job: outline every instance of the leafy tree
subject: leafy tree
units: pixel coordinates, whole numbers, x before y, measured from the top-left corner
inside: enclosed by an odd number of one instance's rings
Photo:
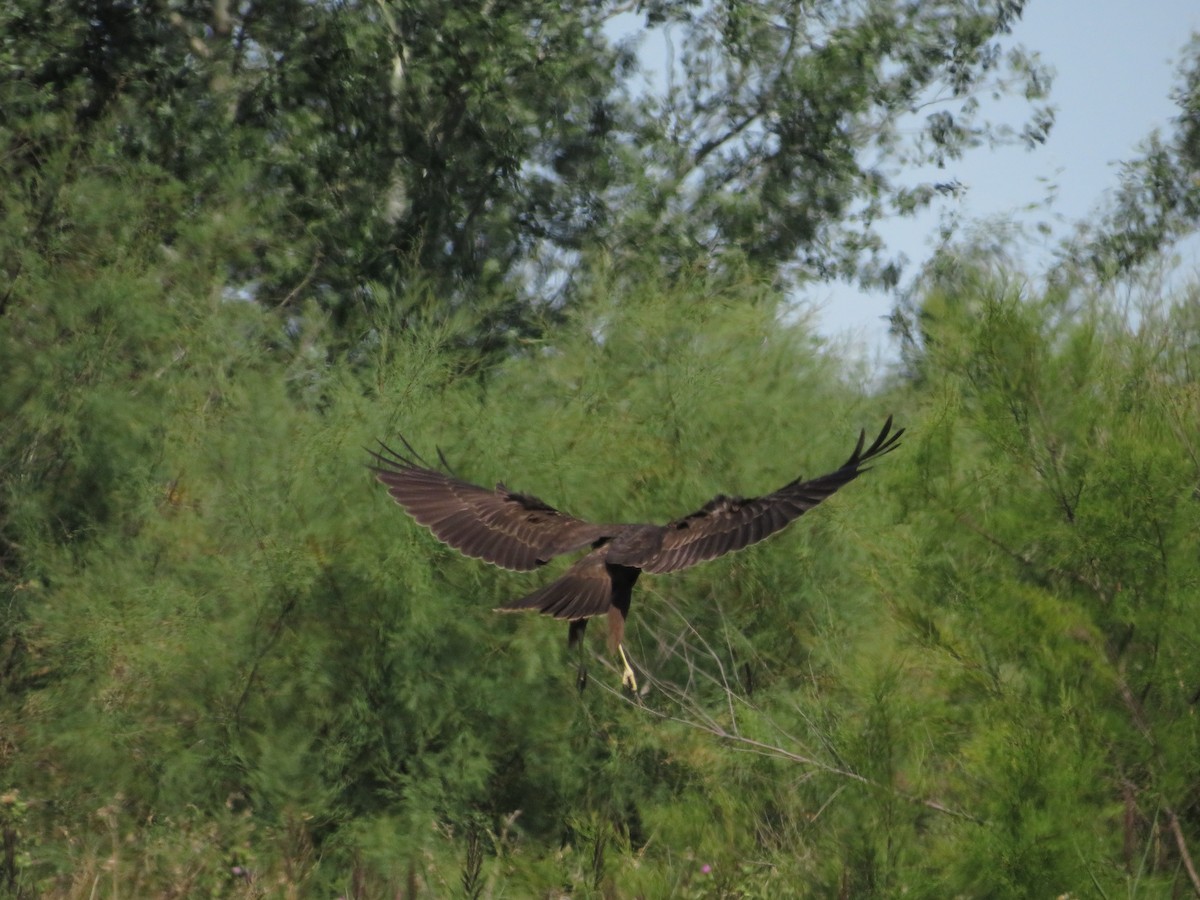
[[[334,314],[348,343],[362,335],[364,311],[423,279],[436,281],[439,315],[491,298],[475,344],[485,353],[537,328],[545,301],[570,299],[551,287],[586,248],[607,247],[628,264],[640,257],[683,267],[737,250],[757,264],[804,278],[859,275],[891,281],[896,274],[878,255],[870,224],[885,213],[909,212],[952,190],[952,183],[901,186],[895,167],[949,159],[990,138],[1040,141],[1051,120],[1043,107],[1019,136],[983,124],[979,93],[1002,89],[1040,101],[1047,81],[1033,58],[999,46],[1021,4],[819,4],[648,4],[627,43],[613,46],[606,30],[623,5],[505,3],[467,12],[434,3],[402,4],[112,4],[75,0],[58,4],[14,3],[4,12],[7,174],[38,194],[44,229],[56,220],[54,163],[75,146],[109,146],[113,155],[158,165],[188,187],[185,203],[202,206],[230,167],[248,171],[250,197],[263,200],[261,233],[229,272],[230,285],[272,306],[299,308],[310,297]],[[681,47],[664,92],[637,90],[638,62],[632,48],[638,34]]]
[[[739,252],[773,272],[778,269],[800,279],[843,277],[894,284],[898,276],[897,262],[884,258],[872,224],[885,215],[909,214],[958,189],[953,179],[907,185],[899,171],[931,162],[941,168],[968,149],[988,141],[1019,140],[1031,146],[1043,141],[1054,117],[1042,101],[1049,75],[1019,47],[1003,51],[1002,40],[1022,11],[1022,3],[878,3],[866,7],[834,2],[816,4],[729,2],[709,6],[663,3],[647,6],[647,23],[679,50],[668,59],[664,94],[649,91],[638,101],[638,142],[648,182],[645,218],[629,217],[641,241],[648,231],[668,257]],[[985,122],[980,94],[1012,90],[1034,103],[1030,121],[1018,130]]]
[[[1141,156],[1124,163],[1117,192],[1097,225],[1081,225],[1080,233],[1067,247],[1064,269],[1078,268],[1082,261],[1087,273],[1103,281],[1118,280],[1150,262],[1157,261],[1172,246],[1195,232],[1200,221],[1200,182],[1195,175],[1200,169],[1200,36],[1195,36],[1182,53],[1178,84],[1172,96],[1179,109],[1172,133],[1165,136],[1156,130],[1145,140]]]
[[[1197,526],[1194,385],[1189,344],[1180,325],[1193,319],[1194,296],[1184,294],[1175,306],[1145,306],[1141,323],[1131,324],[1110,294],[1023,296],[1010,280],[987,274],[969,261],[927,296],[921,316],[924,352],[919,365],[932,415],[917,447],[908,507],[929,530],[911,569],[921,589],[899,608],[918,644],[961,675],[956,711],[974,719],[962,733],[974,735],[953,751],[972,797],[990,799],[975,808],[995,844],[957,872],[975,885],[1003,883],[1016,896],[1030,883],[1144,885],[1146,890],[1200,890],[1193,858],[1200,824],[1195,815],[1194,649],[1197,637],[1187,610],[1199,576],[1189,544]]]

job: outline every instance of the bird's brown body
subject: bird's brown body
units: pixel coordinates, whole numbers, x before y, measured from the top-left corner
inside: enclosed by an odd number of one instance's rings
[[[720,495],[695,512],[664,525],[632,524],[598,525],[564,514],[535,497],[514,492],[499,483],[494,491],[463,481],[447,472],[418,464],[420,460],[405,441],[412,459],[381,445],[373,470],[395,500],[441,541],[468,555],[511,570],[526,571],[541,567],[553,557],[589,548],[588,552],[556,580],[527,596],[505,605],[503,611],[535,610],[570,622],[570,643],[578,642],[589,618],[606,613],[610,626],[610,641],[625,663],[625,684],[636,685],[622,646],[625,620],[629,610],[633,587],[641,573],[660,574],[682,569],[752,544],[778,531],[865,471],[863,464],[894,449],[904,429],[892,432],[890,416],[876,440],[864,452],[865,432],[847,462],[831,473],[804,482],[798,478],[771,494],[749,499]]]

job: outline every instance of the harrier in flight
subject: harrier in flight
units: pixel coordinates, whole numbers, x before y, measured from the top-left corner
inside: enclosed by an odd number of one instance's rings
[[[607,614],[611,647],[623,663],[623,684],[636,692],[637,681],[623,648],[624,623],[630,607],[632,590],[640,575],[674,572],[756,543],[780,530],[867,470],[863,465],[895,449],[904,429],[893,431],[890,415],[878,437],[864,451],[865,431],[848,460],[835,471],[806,481],[798,478],[764,497],[746,498],[719,495],[694,512],[665,524],[593,524],[562,512],[530,495],[514,492],[501,483],[493,490],[467,483],[447,471],[427,467],[404,438],[408,457],[381,444],[382,452],[369,451],[377,463],[371,467],[397,503],[441,541],[464,554],[513,571],[529,571],[545,565],[553,557],[585,549],[589,551],[556,580],[529,595],[504,605],[501,611],[533,610],[569,622],[569,647],[581,640],[589,618]]]

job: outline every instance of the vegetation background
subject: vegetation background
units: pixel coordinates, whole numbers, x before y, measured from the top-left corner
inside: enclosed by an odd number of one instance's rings
[[[670,28],[677,74],[659,94],[636,89],[636,49],[605,36],[621,4],[501,2],[470,10],[443,3],[12,0],[0,12],[0,851],[0,890],[14,897],[971,897],[1200,895],[1200,296],[1193,281],[1164,279],[1170,247],[1200,220],[1200,48],[1185,49],[1175,125],[1124,167],[1105,215],[1081,229],[1050,272],[1019,272],[990,238],[950,239],[926,270],[906,283],[872,231],[880,219],[954,200],[953,183],[907,184],[899,173],[1006,139],[1036,145],[1053,123],[1046,73],[1020,49],[1000,51],[1021,2],[646,2],[636,8],[643,32]],[[659,520],[691,510],[719,491],[753,494],[834,466],[891,411],[910,430],[900,451],[778,539],[672,578],[642,580],[628,636],[647,691],[624,697],[598,639],[590,688],[579,694],[561,626],[490,610],[542,582],[466,561],[411,524],[370,478],[363,448],[402,433],[481,483],[499,479],[594,520]],[[832,277],[894,287],[903,364],[881,377],[818,337],[790,299]],[[986,97],[1026,98],[1025,129],[992,129]]]

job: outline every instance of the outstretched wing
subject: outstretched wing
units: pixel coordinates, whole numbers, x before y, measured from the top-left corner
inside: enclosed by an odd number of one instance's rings
[[[890,415],[881,432],[872,445],[864,451],[865,432],[861,432],[856,448],[848,460],[835,471],[808,481],[797,479],[769,495],[749,499],[718,496],[697,511],[666,525],[661,551],[642,568],[645,572],[658,574],[679,570],[717,557],[757,542],[777,532],[808,510],[814,507],[864,471],[863,464],[893,450],[905,429],[891,433],[892,419]]]
[[[371,466],[379,481],[386,485],[390,494],[418,523],[427,527],[441,541],[470,557],[477,558],[510,570],[523,571],[535,569],[555,556],[583,548],[604,536],[606,529],[562,513],[535,497],[514,492],[501,485],[491,490],[468,483],[442,471],[425,467],[380,443],[383,452],[369,451],[378,464]]]

